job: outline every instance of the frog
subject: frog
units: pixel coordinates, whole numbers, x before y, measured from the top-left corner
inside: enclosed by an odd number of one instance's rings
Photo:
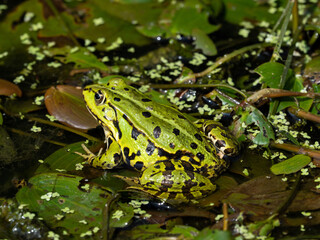
[[[229,165],[224,156],[235,156],[239,150],[239,143],[235,138],[221,123],[211,120],[202,120],[192,121],[188,116],[172,106],[157,102],[127,83],[127,79],[123,77],[113,77],[107,83],[87,85],[83,90],[83,96],[88,110],[103,128],[105,135],[106,150],[96,155],[84,146],[87,153],[85,157],[90,166],[103,169],[112,169],[125,164],[138,171],[140,175],[135,179],[136,185],[131,187],[148,193],[163,200],[173,199],[183,202],[201,198],[208,195],[216,190],[216,185],[212,182]]]

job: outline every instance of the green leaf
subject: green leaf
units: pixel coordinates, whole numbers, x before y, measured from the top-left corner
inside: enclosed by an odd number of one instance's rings
[[[200,232],[195,228],[190,226],[180,225],[176,225],[170,232],[170,233],[175,234],[183,235],[184,238],[191,238],[197,235]]]
[[[209,228],[204,228],[198,235],[198,236],[193,239],[196,240],[233,240],[232,234],[228,231],[217,230],[213,230]]]
[[[279,86],[284,67],[284,65],[276,62],[269,62],[265,63],[256,68],[255,71],[256,72],[261,76],[260,78],[261,82],[266,84],[268,87],[273,88],[279,88]],[[292,75],[292,71],[290,69],[287,79]]]
[[[109,67],[108,67],[103,63],[93,54],[83,48],[82,48],[77,51],[72,53],[69,53],[66,57],[66,63],[71,63],[69,62],[75,63],[77,67],[82,68],[94,68],[99,69],[103,71],[109,72],[110,71]]]
[[[201,30],[196,28],[192,30],[192,36],[194,36],[196,38],[195,43],[196,46],[195,47],[202,50],[204,54],[208,55],[209,56],[213,56],[217,54],[217,50],[215,45],[212,40],[208,37],[208,35]]]
[[[205,14],[198,11],[196,10],[198,9],[193,8],[185,7],[187,8],[182,8],[177,11],[174,16],[172,20],[171,28],[171,32],[174,34],[180,33],[181,34],[187,35],[191,35],[193,30],[194,29],[198,29],[207,34],[215,31],[219,29],[219,26],[211,25],[208,21],[208,16]]]
[[[300,155],[296,155],[293,157],[279,163],[275,164],[270,168],[272,172],[276,175],[283,174],[289,174],[294,173],[298,171],[307,165],[311,162],[311,158],[308,156],[301,154]]]
[[[234,24],[238,24],[243,21],[258,22],[265,21],[271,23],[275,23],[279,17],[281,12],[279,10],[275,13],[269,13],[270,5],[254,0],[245,0],[247,1],[239,0],[223,0],[224,4],[224,8],[225,20],[229,22]],[[277,1],[278,7],[283,6],[286,1]]]
[[[17,199],[20,204],[27,204],[30,211],[35,212],[52,228],[64,227],[70,234],[80,234],[89,231],[96,227],[103,229],[102,223],[106,221],[108,214],[104,214],[106,203],[113,199],[111,192],[106,188],[102,186],[84,181],[82,177],[72,175],[57,173],[45,173],[33,177],[28,181],[28,185],[20,189],[16,196]],[[113,218],[110,222],[110,227],[119,227],[125,225],[121,218],[126,218],[126,225],[133,216],[133,208],[121,204],[113,207],[110,217],[118,210],[123,212],[119,220]]]
[[[253,107],[247,107],[246,110],[251,112],[248,114],[244,114],[242,117],[243,121],[248,125],[252,124],[253,123],[257,126],[258,126],[260,130],[258,134],[253,138],[253,142],[256,144],[261,145],[265,145],[269,144],[269,140],[271,139],[275,139],[275,137],[273,129],[271,125],[262,113],[257,109]]]
[[[72,171],[76,171],[76,166],[74,165],[81,163],[85,161],[83,157],[76,154],[74,153],[76,152],[85,153],[82,147],[80,146],[85,142],[77,142],[60,149],[53,153],[44,160],[44,163],[41,164],[36,171],[36,174],[55,171],[59,170]]]
[[[284,68],[284,65],[276,62],[269,62],[261,65],[254,70],[261,76],[260,78],[261,82],[266,84],[269,88],[279,88],[279,86]],[[298,107],[303,109],[307,111],[309,110],[313,102],[313,100],[309,98],[301,97],[295,97],[297,98],[289,97],[277,98],[280,102],[276,112],[278,112],[288,107],[297,107],[297,99],[299,104]],[[290,69],[287,76],[286,83],[284,89],[292,91],[300,92],[304,88],[303,83],[303,79],[295,78],[293,71]],[[270,105],[270,109],[272,109],[273,101]]]

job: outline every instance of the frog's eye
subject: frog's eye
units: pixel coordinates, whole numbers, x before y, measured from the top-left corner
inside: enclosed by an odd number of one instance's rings
[[[104,95],[101,91],[102,90],[100,90],[96,92],[94,96],[95,100],[97,106],[104,104],[106,99]]]

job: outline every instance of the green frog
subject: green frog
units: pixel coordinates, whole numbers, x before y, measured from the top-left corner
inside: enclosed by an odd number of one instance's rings
[[[200,198],[214,191],[216,187],[210,180],[217,177],[220,172],[227,167],[227,162],[223,159],[223,155],[232,156],[238,154],[239,146],[237,141],[220,123],[209,120],[190,121],[186,116],[174,107],[158,103],[136,89],[126,84],[125,78],[114,77],[105,84],[98,84],[86,86],[83,91],[84,99],[88,109],[99,122],[105,131],[107,149],[104,153],[100,152],[96,155],[85,149],[89,153],[86,156],[88,163],[94,167],[105,169],[112,169],[120,164],[124,163],[141,172],[140,177],[135,180],[139,185],[135,188],[149,193],[162,199],[174,199],[182,202]]]

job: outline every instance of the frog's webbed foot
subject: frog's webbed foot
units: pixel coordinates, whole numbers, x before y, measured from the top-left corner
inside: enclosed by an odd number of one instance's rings
[[[97,155],[95,155],[90,149],[89,150],[85,144],[81,144],[81,146],[86,153],[74,152],[76,154],[82,157],[91,165],[92,165],[92,162],[95,158],[100,156],[103,150],[103,148],[100,148],[100,149]]]
[[[187,202],[193,199],[198,199],[207,195],[214,191],[216,187],[210,180],[210,179],[196,172],[191,170],[184,166],[185,161],[179,160],[175,160],[171,159],[171,160],[160,161],[151,166],[144,170],[139,180],[140,186],[138,187],[129,187],[144,191],[149,193],[159,198],[164,199],[172,199],[183,202]]]
[[[110,136],[109,135],[109,140],[111,140],[107,142],[109,143],[105,152],[103,153],[102,153],[104,148],[100,149],[97,155],[96,155],[89,150],[84,144],[81,145],[84,150],[86,154],[75,152],[77,154],[85,158],[88,163],[89,164],[94,167],[98,168],[107,169],[111,169],[115,167],[121,163],[122,157],[122,152],[119,144]]]

